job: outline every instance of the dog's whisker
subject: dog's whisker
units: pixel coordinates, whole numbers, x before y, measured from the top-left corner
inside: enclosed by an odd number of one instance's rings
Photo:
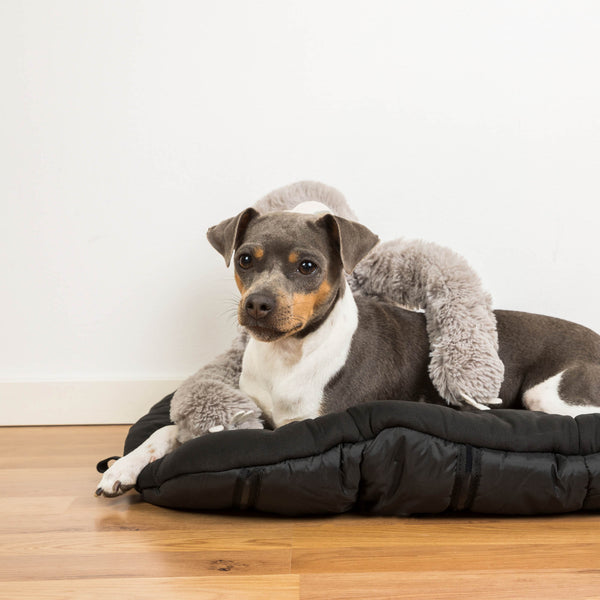
[[[237,320],[237,311],[230,309],[226,309],[219,314],[219,318],[227,318],[227,320]]]

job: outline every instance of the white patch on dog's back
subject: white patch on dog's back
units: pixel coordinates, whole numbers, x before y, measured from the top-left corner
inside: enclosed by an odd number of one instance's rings
[[[239,386],[241,390],[253,399],[273,423],[277,427],[292,421],[314,418],[320,415],[324,389],[328,382],[345,364],[353,336],[358,324],[358,310],[350,289],[347,285],[343,296],[320,327],[302,339],[291,338],[273,342],[263,342],[250,338],[244,356]]]
[[[591,414],[600,412],[600,407],[596,406],[567,404],[560,396],[559,389],[564,370],[556,375],[547,379],[526,391],[523,395],[523,403],[527,409],[534,411],[539,411],[551,414],[555,414],[575,417],[582,414]]]

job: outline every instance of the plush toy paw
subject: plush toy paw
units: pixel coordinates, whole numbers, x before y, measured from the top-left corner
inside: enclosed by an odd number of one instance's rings
[[[494,398],[486,399],[482,401],[477,401],[467,394],[463,392],[460,393],[460,398],[469,405],[480,410],[489,410],[491,406],[501,406],[503,401],[499,398]]]
[[[196,437],[211,433],[215,433],[226,430],[245,429],[260,429],[264,428],[261,412],[256,403],[238,389],[223,382],[210,379],[204,379],[203,371],[200,372],[183,383],[172,398],[170,416],[172,421],[178,424],[178,442],[184,443]]]
[[[251,410],[240,410],[234,414],[229,423],[216,425],[208,429],[208,433],[215,433],[226,430],[242,429],[247,428],[257,429],[264,428],[258,418],[257,411]]]

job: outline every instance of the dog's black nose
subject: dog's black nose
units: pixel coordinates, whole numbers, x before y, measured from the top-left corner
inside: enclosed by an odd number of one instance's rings
[[[245,309],[248,314],[255,319],[258,320],[265,318],[272,310],[275,304],[274,300],[268,296],[263,294],[255,293],[248,296],[245,303]]]

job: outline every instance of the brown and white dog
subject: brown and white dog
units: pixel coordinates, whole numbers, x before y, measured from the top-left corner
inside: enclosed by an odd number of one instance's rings
[[[429,344],[424,315],[380,300],[352,296],[345,277],[377,243],[379,238],[363,225],[327,213],[325,206],[307,203],[292,211],[261,214],[250,208],[210,229],[207,237],[229,265],[233,256],[235,279],[241,295],[238,312],[239,323],[251,334],[243,359],[239,388],[257,403],[272,426],[279,427],[287,423],[345,409],[354,404],[373,400],[398,399],[445,404],[428,376]],[[587,328],[559,319],[520,312],[496,311],[500,356],[506,368],[498,402],[501,407],[527,409],[572,416],[600,411],[600,336]],[[144,465],[172,450],[177,444],[177,424],[157,430],[143,445],[114,464],[103,476],[96,494],[114,496],[132,487]]]

